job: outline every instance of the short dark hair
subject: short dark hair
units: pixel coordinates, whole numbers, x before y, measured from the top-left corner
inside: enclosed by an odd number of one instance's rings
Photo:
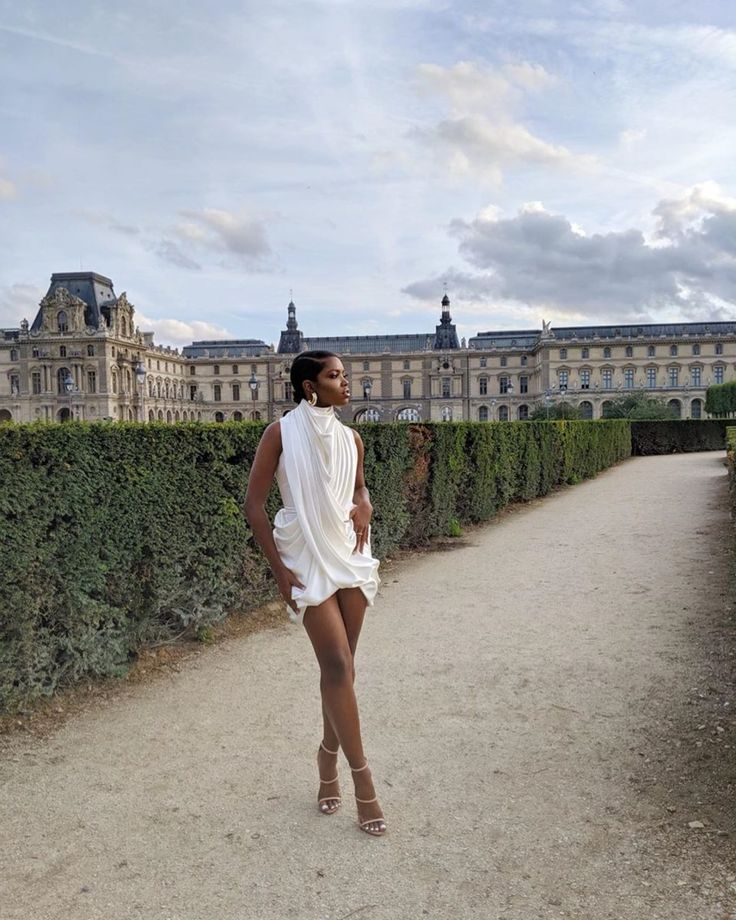
[[[314,350],[299,353],[291,364],[290,373],[294,401],[298,404],[301,400],[307,398],[303,388],[303,381],[308,380],[315,380],[323,368],[325,359],[339,356],[329,351]]]

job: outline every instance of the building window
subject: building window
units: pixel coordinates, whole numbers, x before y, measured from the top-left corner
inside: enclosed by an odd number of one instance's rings
[[[10,362],[14,362],[18,361],[18,350],[16,349],[11,349],[10,352]],[[34,349],[35,352],[38,349]],[[34,355],[35,358],[38,355]]]
[[[508,393],[509,386],[510,382],[510,378],[506,376],[499,377],[499,390],[500,394],[504,394]]]
[[[32,374],[32,394],[37,395],[41,393],[41,373],[38,371],[34,371]]]
[[[524,395],[528,393],[528,376],[519,376],[520,394]]]
[[[580,377],[581,389],[588,390],[590,386],[591,373],[589,369],[582,369],[580,372]]]
[[[569,374],[567,370],[560,370],[558,373],[558,381],[560,389],[567,389],[568,385],[569,378]]]
[[[197,389],[197,385],[190,385],[189,389],[190,393],[190,400],[193,401],[196,399]],[[149,395],[153,395],[152,388],[153,390],[152,383],[149,383]]]
[[[441,416],[443,421],[452,421],[452,407],[444,406],[441,411]]]
[[[609,368],[602,370],[602,385],[604,389],[611,389],[613,384],[613,371]]]
[[[40,355],[39,348],[37,347],[33,347],[32,350],[32,357],[37,359]],[[15,353],[16,357],[14,359],[12,356],[12,352],[11,355],[11,360],[18,360],[17,353],[18,352]]]
[[[559,351],[559,359],[562,360],[566,360],[567,358],[567,349],[562,347]]]
[[[656,368],[647,368],[646,373],[647,382],[647,386],[650,390],[656,388],[657,384],[657,372]]]
[[[59,353],[60,357],[65,358],[67,355],[67,351],[66,346],[61,345],[63,346],[60,346]]]
[[[500,366],[502,367],[506,367],[507,365],[507,356],[503,355],[500,359]]]
[[[581,358],[584,359],[589,359],[589,348],[584,346],[581,350]]]
[[[681,417],[681,404],[679,400],[675,399],[672,399],[667,402],[668,407],[674,410],[678,418]]]
[[[221,401],[221,385],[215,383],[214,388],[214,401]]]
[[[368,371],[370,368],[370,362],[368,361],[363,361],[363,371]]]
[[[521,421],[528,420],[529,412],[529,408],[527,404],[523,404],[518,407],[518,419]]]
[[[484,369],[487,365],[487,357],[485,356],[481,356],[480,359],[480,367]]]
[[[113,372],[111,376],[112,391],[113,395],[118,393],[118,387],[117,374]]]
[[[635,372],[633,368],[628,368],[624,370],[624,387],[629,389],[633,388],[635,384],[634,377]]]
[[[191,365],[189,369],[190,376],[194,376],[196,372],[196,369],[194,365]],[[150,367],[150,360],[149,362],[149,369]]]
[[[714,369],[714,382],[717,384],[722,384],[724,381],[724,366],[715,366]]]
[[[239,373],[238,364],[233,364],[232,367],[231,371],[233,375],[237,375]]]
[[[57,315],[57,320],[58,332],[64,333],[68,332],[68,322],[67,315],[65,311],[60,311]]]
[[[240,401],[240,384],[233,384],[232,389],[232,397],[233,401]]]
[[[700,344],[693,344],[692,349],[692,354],[693,356],[697,356],[701,355]]]
[[[403,364],[403,369],[408,370],[410,369],[410,362],[408,359],[404,359]]]
[[[442,377],[442,391],[441,393],[442,397],[446,398],[451,396],[451,380],[447,377]]]
[[[633,347],[631,346],[626,346],[625,351],[625,356],[628,357],[633,357]]]
[[[96,393],[96,372],[90,369],[87,373],[87,389],[88,393]]]
[[[499,418],[499,421],[509,421],[509,409],[507,405],[500,405],[498,414]]]
[[[484,376],[479,378],[479,392],[482,397],[488,394],[488,378]]]
[[[285,382],[284,387],[284,396],[285,400],[293,401],[293,390],[291,382]]]
[[[488,421],[488,416],[489,412],[488,407],[484,406],[480,406],[478,413],[478,417],[479,421],[484,422]]]
[[[656,349],[655,346],[650,345],[647,349],[647,356],[650,357],[655,357],[656,353]]]
[[[522,367],[526,367],[528,362],[528,356],[526,355],[522,355],[520,361]]]
[[[670,356],[674,357],[678,355],[678,346],[674,344],[669,347],[670,348],[669,352]]]
[[[718,355],[722,355],[723,353],[723,344],[721,343],[716,343],[715,346],[715,354]]]
[[[20,379],[18,375],[14,374],[10,376],[10,381],[11,395],[16,396],[20,395]]]
[[[214,365],[213,368],[213,374],[215,375],[219,375],[220,373],[220,366],[218,365]]]
[[[670,367],[668,372],[669,384],[670,387],[677,387],[679,384],[679,368],[675,367]]]
[[[702,401],[699,399],[694,399],[691,404],[691,418],[696,419],[700,419],[702,416]]]
[[[411,399],[411,379],[405,379],[403,382],[403,399]]]
[[[591,402],[587,401],[582,401],[578,407],[580,412],[580,418],[586,420],[592,420],[593,416],[593,406]]]
[[[691,384],[696,387],[701,387],[701,367],[695,367],[691,369]]]
[[[362,384],[363,398],[367,400],[370,396],[370,393],[372,388],[372,384],[370,380],[366,378],[362,380]]]
[[[87,347],[87,356],[94,356],[95,352],[95,346],[92,344],[88,344]]]
[[[607,346],[603,348],[603,357],[606,358],[611,358],[611,348]]]

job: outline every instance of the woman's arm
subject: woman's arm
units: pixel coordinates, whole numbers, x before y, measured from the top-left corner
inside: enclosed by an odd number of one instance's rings
[[[361,553],[367,538],[367,530],[373,510],[368,489],[365,484],[364,473],[364,448],[362,440],[358,432],[352,428],[355,437],[358,454],[356,470],[356,479],[353,497],[353,501],[356,506],[350,511],[350,516],[353,520],[357,536],[356,550]]]
[[[273,539],[272,527],[265,510],[265,505],[272,484],[282,447],[279,421],[275,421],[266,428],[258,445],[249,476],[244,506],[245,516],[258,543],[261,547],[275,576],[283,574],[285,567],[281,559]]]

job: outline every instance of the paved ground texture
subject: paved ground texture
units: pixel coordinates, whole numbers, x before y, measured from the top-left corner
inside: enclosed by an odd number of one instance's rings
[[[334,817],[317,814],[315,754],[319,735],[318,672],[305,633],[290,624],[205,648],[182,666],[67,720],[47,738],[7,735],[0,747],[0,915],[3,920],[172,920],[444,918],[626,920],[722,920],[736,917],[735,731],[733,598],[728,586],[731,534],[722,453],[632,459],[590,481],[510,512],[465,534],[453,549],[407,555],[382,566],[383,585],[360,640],[357,683],[367,749],[390,827],[386,839],[372,839],[358,831],[351,795]],[[341,760],[344,793],[349,790],[349,773]]]

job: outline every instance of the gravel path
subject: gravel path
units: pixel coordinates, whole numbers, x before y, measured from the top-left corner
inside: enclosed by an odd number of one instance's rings
[[[11,736],[0,751],[0,915],[3,920],[216,920],[438,918],[624,920],[714,920],[736,917],[736,828],[733,811],[735,734],[732,599],[727,587],[731,536],[722,452],[632,459],[590,481],[511,511],[489,525],[469,530],[453,550],[412,554],[381,567],[383,583],[360,640],[357,685],[367,748],[390,828],[386,839],[372,839],[358,831],[350,794],[335,817],[316,813],[316,755],[319,727],[318,671],[305,633],[289,625],[207,648],[174,672],[68,721],[47,740]],[[341,759],[344,793],[350,775]]]

